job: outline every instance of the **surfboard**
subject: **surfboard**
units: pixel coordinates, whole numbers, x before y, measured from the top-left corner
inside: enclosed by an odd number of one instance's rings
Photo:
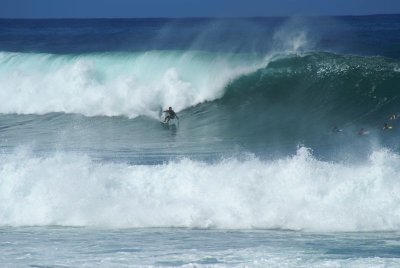
[[[162,125],[173,126],[178,126],[179,124],[179,120],[175,117],[174,119],[170,119],[169,122],[165,122],[165,117],[167,116],[163,116],[160,118],[160,122]]]
[[[163,118],[161,121],[160,119],[160,122],[161,124],[166,125],[173,126],[171,125],[178,126],[179,124],[179,120],[175,118],[174,119],[170,119],[169,122],[164,122]]]

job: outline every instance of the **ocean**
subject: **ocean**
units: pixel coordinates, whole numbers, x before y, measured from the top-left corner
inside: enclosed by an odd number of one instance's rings
[[[400,15],[374,15],[369,16],[317,17],[142,19],[0,19],[0,209],[0,267],[359,267],[400,267]],[[162,124],[163,111],[172,106],[179,116],[178,124]]]

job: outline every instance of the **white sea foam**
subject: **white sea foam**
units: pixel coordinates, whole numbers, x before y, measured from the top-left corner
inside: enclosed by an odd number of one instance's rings
[[[301,148],[295,156],[273,161],[266,161],[253,157],[245,159],[226,159],[212,164],[186,159],[171,162],[161,165],[130,165],[122,163],[97,162],[83,155],[60,153],[45,157],[37,157],[25,151],[2,155],[0,159],[0,226],[43,225],[92,226],[117,227],[157,227],[224,228],[279,228],[301,230],[342,231],[400,230],[400,156],[387,151],[375,151],[366,163],[355,165],[324,162],[314,158],[308,149]]]
[[[165,108],[172,105],[177,111],[205,101],[213,100],[222,96],[225,87],[232,79],[257,69],[265,64],[264,59],[239,58],[231,55],[215,54],[196,52],[151,51],[140,53],[111,53],[76,55],[63,55],[12,53],[0,53],[0,99],[5,100],[0,107],[0,113],[41,114],[52,112],[81,113],[88,116],[101,115],[111,116],[122,115],[130,117],[141,115],[156,117],[160,107]]]

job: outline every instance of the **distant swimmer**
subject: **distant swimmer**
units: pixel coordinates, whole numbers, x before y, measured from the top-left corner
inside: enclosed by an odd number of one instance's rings
[[[392,114],[389,118],[389,120],[397,120],[399,117],[399,115],[397,114]]]
[[[393,127],[389,125],[386,123],[384,123],[384,125],[382,129],[383,130],[389,130],[393,128]]]
[[[363,128],[362,128],[358,131],[358,135],[362,136],[370,134],[369,133],[369,131],[368,131]]]
[[[344,131],[336,126],[334,126],[332,130],[332,133],[338,133]]]
[[[179,121],[179,118],[176,113],[175,113],[171,107],[169,107],[169,109],[164,111],[164,113],[167,113],[167,115],[164,120],[164,123],[168,123],[170,120],[175,118],[176,117]]]

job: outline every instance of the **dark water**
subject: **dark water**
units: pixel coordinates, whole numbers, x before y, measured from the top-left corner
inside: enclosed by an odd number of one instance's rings
[[[78,19],[62,20],[15,20],[1,19],[0,24],[0,50],[14,52],[35,52],[64,54],[69,53],[83,53],[121,51],[130,52],[156,50],[201,50],[221,52],[231,51],[236,53],[243,52],[269,53],[275,46],[276,39],[286,39],[288,35],[295,35],[300,32],[305,32],[309,40],[317,50],[331,52],[381,56],[398,58],[400,54],[398,45],[400,41],[399,34],[399,15],[377,15],[373,16],[317,17],[230,19],[99,19],[82,20]]]

